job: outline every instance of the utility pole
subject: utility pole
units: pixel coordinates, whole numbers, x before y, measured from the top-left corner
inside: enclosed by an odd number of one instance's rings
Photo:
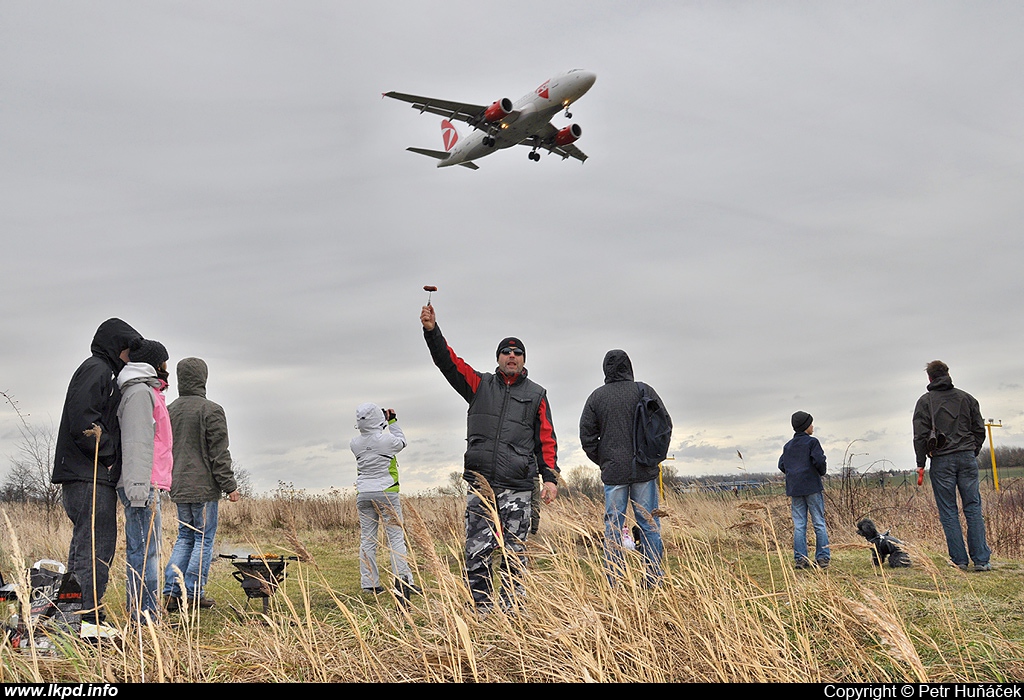
[[[999,485],[994,446],[992,436],[992,427],[1002,427],[1001,420],[995,421],[990,419],[985,422],[985,426],[987,430],[989,443],[994,487],[997,492],[1000,490]]]

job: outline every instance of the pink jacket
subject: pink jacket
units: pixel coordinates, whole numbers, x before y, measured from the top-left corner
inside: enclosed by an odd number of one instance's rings
[[[171,485],[173,462],[171,425],[163,391],[168,384],[156,376],[155,370],[149,364],[129,362],[119,373],[118,382],[122,393],[118,413],[121,430],[122,450],[122,471],[118,486],[123,489],[131,507],[142,507],[148,502],[151,489],[169,490]]]

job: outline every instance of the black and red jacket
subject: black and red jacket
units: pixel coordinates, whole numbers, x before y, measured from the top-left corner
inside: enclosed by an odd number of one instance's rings
[[[479,373],[454,353],[436,325],[432,331],[424,330],[424,336],[434,362],[451,385],[469,403],[464,478],[472,484],[476,474],[482,475],[495,489],[531,490],[536,476],[539,472],[546,482],[557,483],[557,444],[545,389],[527,378],[525,367],[520,374],[508,378],[501,372]]]

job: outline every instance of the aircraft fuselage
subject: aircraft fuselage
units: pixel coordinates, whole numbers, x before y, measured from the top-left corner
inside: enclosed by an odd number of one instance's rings
[[[518,145],[548,123],[555,114],[566,109],[587,92],[596,80],[596,73],[578,69],[556,75],[514,103],[512,112],[501,120],[493,123],[480,125],[464,137],[459,139],[449,153],[449,157],[437,163],[437,167],[447,167],[475,160],[499,150]],[[493,145],[484,145],[487,137],[493,138]]]

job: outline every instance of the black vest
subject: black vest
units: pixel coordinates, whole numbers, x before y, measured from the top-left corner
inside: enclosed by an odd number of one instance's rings
[[[546,391],[522,375],[513,385],[507,385],[501,376],[484,373],[468,410],[467,450],[465,454],[465,477],[472,482],[472,471],[481,474],[496,489],[531,490],[538,471],[539,410]]]

